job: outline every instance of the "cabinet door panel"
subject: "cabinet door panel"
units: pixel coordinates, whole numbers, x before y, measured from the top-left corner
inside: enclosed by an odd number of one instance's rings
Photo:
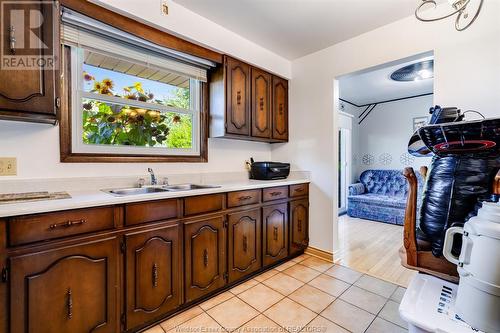
[[[263,265],[265,266],[273,263],[287,256],[288,254],[288,224],[287,203],[278,205],[268,206],[263,208]]]
[[[31,332],[36,333],[71,332],[77,333],[96,332],[116,332],[118,328],[117,311],[117,291],[119,281],[117,277],[118,267],[118,248],[117,239],[111,239],[21,256],[11,258],[11,295],[17,295],[11,298],[10,312],[11,320],[11,332]]]
[[[172,310],[181,304],[180,291],[180,281],[181,277],[180,268],[180,225],[176,223],[165,227],[126,235],[126,295],[127,317],[127,330]]]
[[[229,254],[229,281],[232,282],[249,274],[257,270],[261,267],[261,227],[260,208],[252,210],[229,214],[228,218],[229,226]]]
[[[250,135],[250,69],[248,65],[235,59],[227,57],[226,59],[227,73],[227,83],[226,90],[227,95],[226,114],[226,131],[231,134]]]
[[[220,217],[200,221],[186,222],[184,227],[185,249],[185,289],[186,302],[194,300],[225,285],[224,277],[226,256],[225,258],[225,237],[224,219]]]
[[[308,233],[308,200],[290,201],[290,254],[294,254],[298,252],[303,251],[307,247],[309,238]]]
[[[0,70],[0,117],[4,111],[23,113],[51,114],[55,120],[56,110],[56,105],[55,101],[58,82],[57,66],[59,45],[58,38],[59,33],[58,22],[58,9],[54,3],[40,1],[39,3],[26,1],[18,3],[2,0],[2,25],[0,35],[2,42],[2,56],[15,56],[19,59],[46,59],[47,64],[54,60],[54,69],[29,68],[15,67]],[[9,41],[12,27],[16,39],[14,52]]]
[[[273,77],[273,131],[272,135],[273,139],[288,141],[288,81],[277,77]]]
[[[270,74],[256,68],[252,68],[252,98],[251,102],[252,116],[252,136],[263,138],[270,138],[271,134],[271,105],[270,101],[271,97],[271,91],[272,83]]]

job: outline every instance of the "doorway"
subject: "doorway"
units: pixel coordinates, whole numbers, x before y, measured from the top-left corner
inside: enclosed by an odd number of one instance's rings
[[[406,206],[405,179],[402,175],[402,170],[406,167],[413,167],[416,171],[421,166],[430,164],[429,158],[415,158],[408,154],[407,147],[410,138],[416,129],[427,122],[429,108],[434,105],[433,94],[433,52],[428,52],[352,73],[336,78],[338,85],[338,102],[336,109],[337,152],[338,166],[335,171],[338,184],[337,195],[339,248],[335,255],[336,261],[343,265],[404,286],[408,283],[414,273],[400,265],[398,250],[402,246],[404,214]]]

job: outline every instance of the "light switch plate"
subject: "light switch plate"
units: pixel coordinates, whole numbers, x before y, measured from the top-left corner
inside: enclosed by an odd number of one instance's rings
[[[13,176],[17,175],[17,158],[13,157],[0,157],[0,176]]]

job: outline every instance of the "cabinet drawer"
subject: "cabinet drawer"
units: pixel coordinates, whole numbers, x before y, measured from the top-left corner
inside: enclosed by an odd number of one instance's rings
[[[167,199],[169,200],[164,200],[144,202],[128,204],[125,207],[125,225],[133,225],[148,222],[171,219],[178,216],[178,203],[177,199]]]
[[[290,197],[296,197],[303,196],[308,194],[308,184],[298,184],[296,185],[290,185],[289,190],[290,188]]]
[[[235,207],[252,204],[256,204],[260,202],[261,190],[251,190],[232,192],[228,193],[227,202],[227,208]]]
[[[288,197],[288,188],[287,186],[283,186],[281,187],[277,187],[267,188],[263,189],[263,200],[264,202],[269,201],[286,198]]]
[[[205,213],[214,212],[223,209],[223,202],[224,194],[212,194],[210,195],[205,195],[192,197],[188,197],[184,199],[184,215],[188,216]]]
[[[39,241],[65,237],[74,235],[111,229],[115,227],[114,207],[100,207],[96,208],[90,208],[49,213],[9,218],[8,223],[8,233],[9,245],[14,246]]]

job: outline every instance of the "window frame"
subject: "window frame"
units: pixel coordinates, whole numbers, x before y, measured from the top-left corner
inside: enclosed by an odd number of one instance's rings
[[[62,46],[62,68],[63,72],[62,79],[63,97],[61,103],[60,128],[60,154],[61,162],[69,163],[74,162],[94,162],[98,163],[115,162],[121,163],[134,162],[208,162],[208,87],[206,82],[199,82],[199,89],[197,89],[199,96],[198,114],[199,114],[198,120],[199,134],[197,139],[193,137],[193,141],[197,145],[197,149],[196,153],[190,152],[186,154],[185,149],[177,149],[142,147],[135,147],[138,153],[127,153],[91,152],[78,150],[73,146],[74,139],[81,139],[81,135],[78,137],[77,119],[73,119],[73,105],[82,98],[80,92],[75,93],[79,87],[74,84],[79,77],[74,77],[74,73],[75,67],[78,68],[78,60],[75,65],[75,57],[71,47],[67,46]],[[159,154],[143,153],[144,150],[159,149],[163,151],[166,150],[172,154]],[[185,110],[164,106],[160,106],[162,110],[171,109],[172,112],[187,113]],[[109,98],[92,93],[92,99],[107,101]],[[147,105],[140,105],[151,109],[156,109],[160,108],[152,103],[143,103]],[[195,120],[193,116],[193,128],[195,128]],[[138,101],[129,104],[142,103]],[[116,147],[108,147],[108,149],[112,149]]]

